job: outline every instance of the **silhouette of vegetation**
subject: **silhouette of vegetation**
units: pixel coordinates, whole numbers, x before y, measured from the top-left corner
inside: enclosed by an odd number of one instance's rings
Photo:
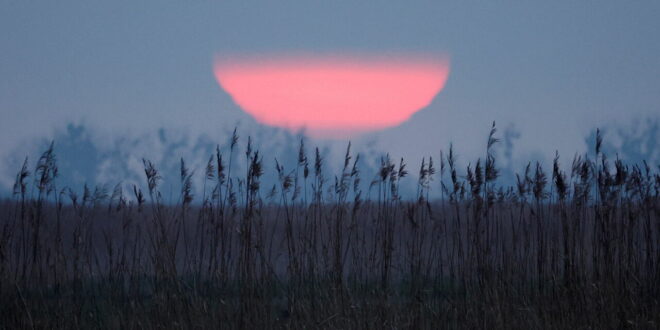
[[[15,178],[14,197],[0,202],[0,328],[9,328],[399,328],[655,328],[660,326],[660,167],[646,163],[626,164],[601,152],[603,138],[598,130],[593,157],[575,155],[568,172],[563,170],[557,153],[549,173],[541,163],[528,164],[513,187],[498,186],[499,173],[493,148],[499,141],[494,122],[487,139],[484,157],[459,170],[454,148],[421,161],[416,196],[401,196],[398,185],[410,174],[405,161],[383,156],[378,173],[360,173],[359,160],[348,144],[341,173],[327,174],[318,148],[311,155],[301,140],[296,164],[276,163],[277,185],[262,188],[263,159],[248,136],[243,154],[239,149],[243,139],[234,131],[228,156],[215,149],[202,173],[193,172],[180,160],[180,194],[177,205],[164,204],[159,188],[161,177],[156,164],[144,159],[145,183],[126,192],[120,183],[112,190],[84,186],[80,197],[71,187],[57,187],[58,168],[54,143],[41,155],[32,173],[27,159]],[[193,176],[204,175],[202,195],[193,195]],[[231,170],[239,160],[248,166],[244,174]],[[442,198],[434,200],[428,198],[430,189],[440,189]],[[364,175],[371,181],[367,192],[360,189]]]

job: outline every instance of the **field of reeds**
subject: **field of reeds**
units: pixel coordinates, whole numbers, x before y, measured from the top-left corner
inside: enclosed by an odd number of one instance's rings
[[[17,174],[13,197],[0,203],[0,328],[512,328],[529,329],[550,328],[619,329],[660,328],[660,169],[657,164],[627,164],[601,152],[602,135],[596,136],[595,157],[575,156],[568,171],[561,170],[559,154],[547,169],[537,162],[520,170],[515,186],[500,186],[494,148],[498,141],[494,124],[484,146],[484,157],[459,170],[453,148],[423,161],[413,177],[404,160],[382,158],[379,173],[361,173],[349,143],[340,173],[327,173],[318,149],[309,151],[301,140],[297,164],[276,164],[277,186],[262,188],[263,160],[248,138],[244,141],[234,132],[229,153],[215,152],[202,173],[192,173],[181,159],[178,203],[164,203],[160,190],[161,177],[156,165],[144,159],[144,184],[127,191],[119,185],[113,190],[83,188],[82,193],[57,185],[57,159],[53,145],[42,154],[34,170],[26,163]],[[400,180],[417,180],[417,193],[407,197],[400,192]],[[204,175],[203,194],[193,195],[192,177]],[[231,169],[239,161],[246,163],[244,174]],[[428,198],[431,190],[440,190],[440,199]]]

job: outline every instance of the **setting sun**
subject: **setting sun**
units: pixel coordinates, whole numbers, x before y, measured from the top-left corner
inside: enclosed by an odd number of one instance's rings
[[[410,116],[428,105],[444,86],[449,73],[449,60],[445,57],[434,58],[406,57],[389,58],[379,57],[284,57],[269,59],[215,60],[214,73],[221,87],[232,96],[235,103],[261,123],[293,130],[304,129],[310,135],[316,137],[343,137],[395,126],[407,120]]]

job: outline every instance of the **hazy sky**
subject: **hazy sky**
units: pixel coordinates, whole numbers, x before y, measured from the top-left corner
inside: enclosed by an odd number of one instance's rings
[[[4,0],[0,2],[0,153],[3,157],[34,136],[46,136],[70,122],[85,123],[106,137],[164,127],[208,133],[249,119],[219,87],[213,75],[214,55],[261,55],[303,52],[325,54],[363,53],[380,54],[443,52],[451,56],[451,72],[445,87],[429,107],[418,113],[403,125],[365,138],[375,139],[395,154],[408,153],[415,157],[455,142],[467,152],[481,148],[491,121],[496,120],[502,129],[513,124],[523,137],[518,141],[520,150],[581,150],[586,133],[597,125],[657,116],[660,112],[660,1],[262,1],[44,1]]]

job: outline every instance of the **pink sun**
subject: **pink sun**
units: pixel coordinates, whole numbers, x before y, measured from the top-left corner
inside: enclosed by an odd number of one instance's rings
[[[314,138],[345,137],[395,126],[405,121],[416,112],[429,105],[433,99],[444,87],[449,71],[449,62],[444,56],[435,59],[411,56],[394,58],[374,57],[324,57],[300,56],[265,59],[215,60],[214,73],[219,83],[241,108],[263,124],[295,130],[303,129]]]

